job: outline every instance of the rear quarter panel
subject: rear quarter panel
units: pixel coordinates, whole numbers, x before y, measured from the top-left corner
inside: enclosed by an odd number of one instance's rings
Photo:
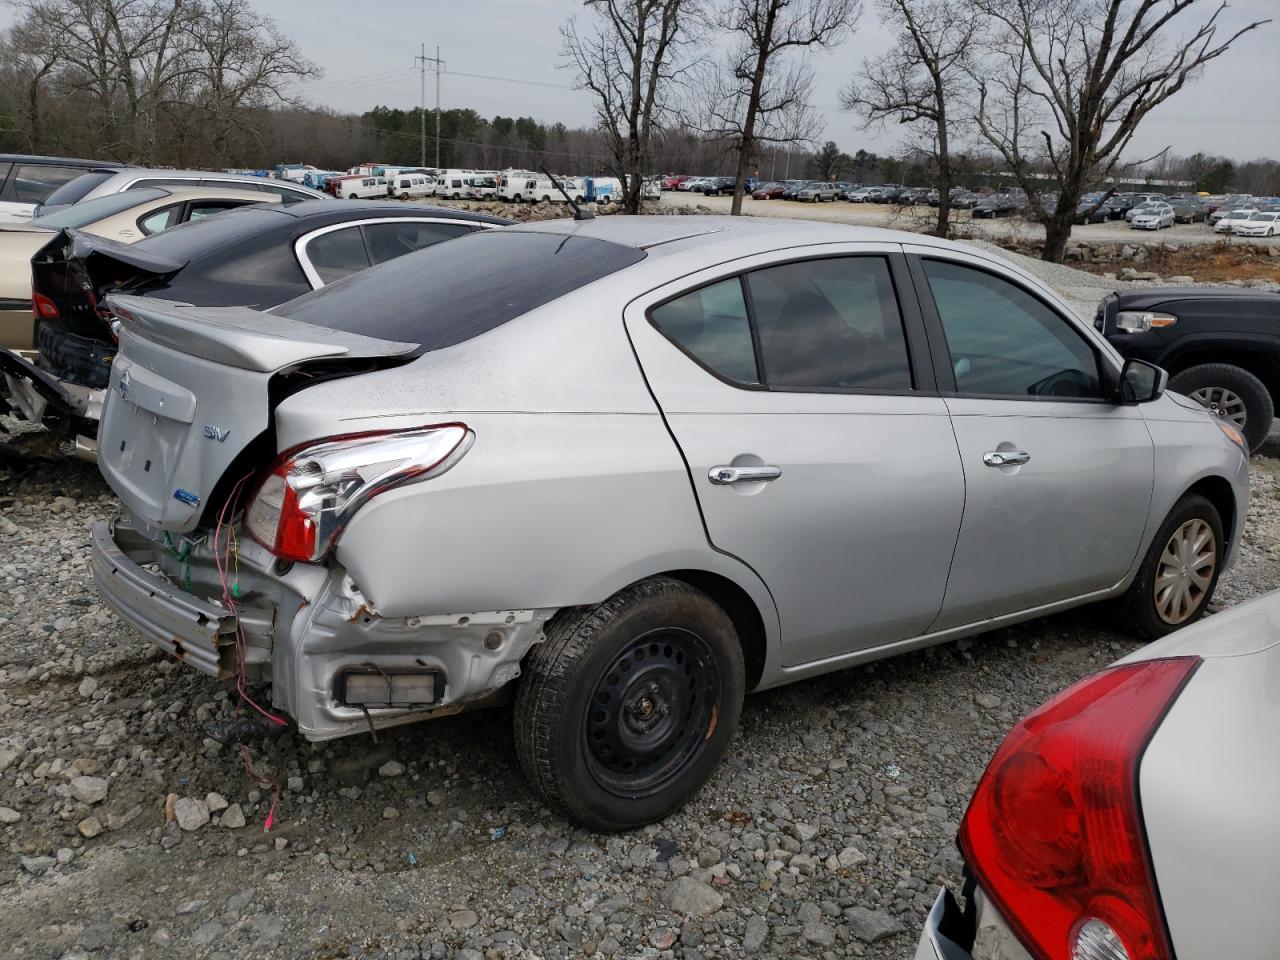
[[[621,312],[635,291],[636,280],[607,278],[464,343],[426,354],[411,365],[318,385],[288,398],[276,409],[277,445],[281,450],[334,434],[462,421],[476,433],[473,446],[451,471],[428,482],[384,494],[360,509],[338,543],[337,557],[382,615],[404,616],[594,604],[634,581],[668,570],[698,569],[726,576],[750,595],[764,619],[772,650],[776,650],[777,616],[766,587],[747,566],[709,547],[685,465],[647,388],[626,335]]]

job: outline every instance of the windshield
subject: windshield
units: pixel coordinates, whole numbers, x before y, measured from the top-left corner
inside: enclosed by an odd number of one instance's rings
[[[31,221],[32,226],[50,229],[82,228],[105,218],[153,200],[168,196],[169,192],[155,188],[142,188],[110,195],[78,203],[48,215],[36,218]]]
[[[319,326],[388,340],[420,344],[420,353],[460,344],[575,290],[644,259],[644,250],[592,238],[554,233],[494,230],[481,232],[421,250],[355,274],[278,307],[275,313]]]
[[[1263,213],[1259,212],[1251,215],[1249,219],[1256,221],[1275,221],[1280,214],[1272,213]]]

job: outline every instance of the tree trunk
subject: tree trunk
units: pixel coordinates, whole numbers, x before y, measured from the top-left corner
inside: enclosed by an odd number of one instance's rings
[[[741,144],[735,172],[736,176],[730,214],[735,216],[741,214],[745,190],[745,185],[750,162],[750,151],[753,147],[748,144],[745,135]]]
[[[32,79],[29,88],[30,149],[33,154],[41,152],[40,132],[39,84],[40,73]]]
[[[1045,223],[1046,237],[1041,259],[1048,262],[1059,263],[1063,262],[1068,241],[1072,230],[1074,217],[1074,208],[1064,214],[1060,205],[1047,219]]]
[[[952,175],[949,160],[944,152],[939,157],[939,201],[937,219],[933,235],[943,239],[947,238],[949,231],[949,218],[951,207],[951,199]]]

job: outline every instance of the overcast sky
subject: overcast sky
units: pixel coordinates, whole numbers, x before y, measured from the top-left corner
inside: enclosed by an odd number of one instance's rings
[[[409,109],[419,103],[420,79],[413,60],[424,42],[431,57],[437,44],[447,67],[441,82],[442,107],[472,107],[485,117],[530,115],[543,122],[582,126],[593,122],[589,94],[572,89],[573,74],[559,67],[559,27],[574,12],[585,18],[580,0],[473,0],[467,3],[424,2],[367,6],[344,0],[253,0],[255,6],[278,23],[324,71],[323,78],[301,89],[310,103],[360,113],[378,104]],[[1243,160],[1280,157],[1280,24],[1273,23],[1243,37],[1226,55],[1210,63],[1198,80],[1190,84],[1145,120],[1131,146],[1131,157],[1149,156],[1168,146],[1175,155],[1205,151]],[[835,51],[810,54],[816,77],[815,104],[826,123],[824,135],[851,153],[860,148],[883,153],[898,146],[897,130],[862,130],[854,117],[839,110],[839,93],[865,57],[877,55],[890,41],[869,3],[855,33]],[[1280,0],[1234,0],[1221,19],[1223,33],[1249,20],[1280,18]],[[1211,10],[1215,0],[1205,0],[1181,16],[1189,23]],[[427,78],[427,105],[434,105],[434,76]],[[0,24],[12,22],[12,10],[0,6]]]

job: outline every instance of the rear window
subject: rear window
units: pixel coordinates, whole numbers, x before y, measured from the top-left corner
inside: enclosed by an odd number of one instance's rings
[[[645,251],[597,239],[558,234],[495,230],[479,233],[403,256],[281,305],[275,312],[307,323],[388,340],[420,344],[420,353],[460,344],[577,289],[642,260]]]
[[[44,202],[46,206],[52,206],[72,204],[78,203],[91,191],[115,175],[116,171],[94,171],[82,175],[58,188],[46,198]]]
[[[50,229],[73,228],[78,229],[123,211],[169,195],[166,190],[153,189],[137,190],[114,194],[75,204],[68,208],[33,220],[31,225]]]
[[[293,219],[271,209],[277,204],[251,204],[227,212],[227,216],[220,216],[178,225],[155,236],[140,241],[139,247],[167,259],[186,262],[228,245],[241,243],[247,238],[256,237],[263,231],[275,225],[297,223]]]

